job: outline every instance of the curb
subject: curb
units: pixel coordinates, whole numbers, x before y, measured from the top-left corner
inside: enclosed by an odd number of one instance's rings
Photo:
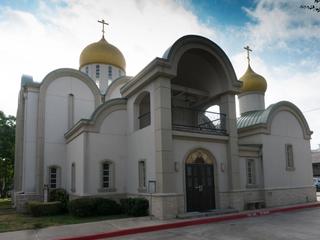
[[[253,217],[263,216],[275,213],[292,211],[311,208],[320,207],[320,203],[314,203],[312,204],[298,205],[287,207],[276,208],[259,210],[241,213],[230,214],[216,217],[200,218],[192,220],[186,220],[178,222],[161,224],[157,225],[139,227],[127,229],[117,230],[101,233],[89,235],[73,237],[59,238],[55,240],[93,240],[107,238],[118,237],[128,235],[157,231],[190,226],[194,225],[198,225],[218,222],[227,221],[246,218]]]

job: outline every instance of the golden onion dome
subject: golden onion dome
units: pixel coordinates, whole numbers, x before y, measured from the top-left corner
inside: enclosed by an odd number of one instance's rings
[[[101,40],[97,42],[91,44],[84,48],[80,55],[80,68],[81,68],[85,65],[90,64],[94,64],[98,63],[103,64],[109,64],[117,67],[125,71],[126,65],[125,59],[123,55],[118,48],[108,43],[103,36]]]
[[[249,64],[247,69],[245,73],[240,79],[243,83],[241,88],[241,92],[249,92],[256,91],[265,92],[267,88],[267,83],[264,77],[254,72]]]

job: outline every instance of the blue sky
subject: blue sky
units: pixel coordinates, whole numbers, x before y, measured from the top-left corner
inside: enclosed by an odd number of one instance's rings
[[[245,13],[244,8],[252,8],[256,5],[255,1],[247,0],[192,0],[183,2],[181,4],[185,4],[187,8],[190,7],[194,13],[198,16],[202,22],[212,24],[217,24],[221,26],[227,26],[232,25],[242,27],[244,22],[250,21],[250,19]]]
[[[320,14],[299,8],[301,3],[313,2],[313,0],[164,0],[49,0],[22,0],[18,1],[0,0],[0,65],[2,69],[1,81],[6,87],[0,89],[0,109],[9,114],[15,114],[21,75],[26,74],[32,75],[36,81],[41,81],[46,74],[57,68],[66,67],[77,68],[80,51],[88,44],[98,40],[101,36],[101,30],[97,20],[104,17],[110,24],[107,29],[107,40],[118,47],[123,53],[127,62],[127,75],[135,75],[154,58],[160,55],[180,37],[187,34],[197,34],[209,38],[220,46],[228,55],[239,79],[247,67],[244,46],[249,45],[253,50],[251,60],[253,69],[267,79],[266,105],[283,100],[291,101],[303,111],[314,133],[312,143],[314,149],[320,141],[320,110],[308,111],[320,108],[320,98],[318,93],[320,86],[320,50],[319,46],[320,36]]]

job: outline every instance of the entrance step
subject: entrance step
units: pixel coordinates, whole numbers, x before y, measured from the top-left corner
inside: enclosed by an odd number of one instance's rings
[[[181,214],[178,214],[177,217],[179,219],[187,219],[194,218],[205,217],[219,215],[235,213],[237,213],[240,211],[233,209],[213,209],[215,210],[210,210],[206,212],[189,212]]]

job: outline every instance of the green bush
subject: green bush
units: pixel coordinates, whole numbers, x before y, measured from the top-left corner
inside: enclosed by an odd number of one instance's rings
[[[120,201],[121,207],[124,213],[131,216],[144,216],[148,215],[149,203],[147,199],[141,198],[127,198],[125,199],[121,199]]]
[[[69,212],[73,215],[78,217],[82,217],[95,216],[96,214],[96,199],[94,198],[78,198],[80,199],[75,199],[70,201],[68,205]]]
[[[134,204],[134,199],[132,198],[127,198],[123,199],[120,199],[120,205],[123,213],[126,213],[124,214],[131,215],[129,214],[130,212],[130,211],[132,208]]]
[[[119,204],[115,201],[110,199],[101,198],[97,198],[96,201],[96,209],[97,215],[112,215],[121,214],[121,208]]]
[[[61,214],[63,211],[63,205],[62,203],[57,201],[55,202],[43,202],[35,201],[31,201],[27,203],[29,212],[31,213],[31,215],[35,217],[46,216]]]
[[[59,188],[57,189],[53,189],[49,191],[49,202],[51,202],[60,201],[63,205],[63,210],[67,211],[67,207],[69,200],[69,196],[66,190],[64,189]]]
[[[73,215],[79,217],[99,216],[100,215],[111,215],[120,214],[121,210],[120,205],[113,200],[109,199],[101,198],[78,198],[80,199],[71,200],[69,203],[69,212]]]
[[[131,210],[131,215],[134,216],[144,216],[148,215],[149,203],[147,199],[141,198],[135,198],[134,200],[134,204],[132,209]]]

